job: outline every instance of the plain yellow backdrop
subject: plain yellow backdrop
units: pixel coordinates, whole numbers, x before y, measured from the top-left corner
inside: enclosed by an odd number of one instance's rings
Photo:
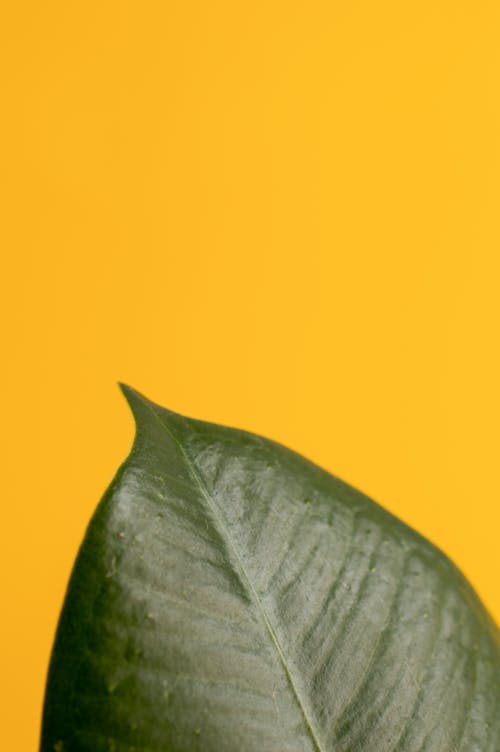
[[[144,2],[48,2],[5,3],[1,25],[2,135],[0,179],[2,183],[2,487],[0,569],[2,577],[1,662],[2,749],[23,752],[36,750],[45,675],[55,626],[73,560],[94,507],[132,443],[132,420],[115,382],[125,380],[157,402],[191,416],[249,429],[283,442],[364,491],[440,545],[464,570],[497,620],[500,616],[499,493],[500,360],[499,355],[500,7],[495,0],[327,1],[231,0]]]

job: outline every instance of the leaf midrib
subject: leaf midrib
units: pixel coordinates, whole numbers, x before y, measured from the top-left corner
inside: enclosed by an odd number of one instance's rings
[[[291,671],[287,663],[282,647],[270,621],[262,602],[252,582],[223,518],[193,460],[170,427],[161,419],[151,405],[138,394],[140,399],[178,448],[184,459],[189,472],[194,482],[205,500],[220,528],[229,548],[233,553],[241,574],[247,585],[247,590],[259,612],[285,672],[289,684],[303,717],[311,739],[317,752],[327,752],[320,743],[319,739],[296,685]]]

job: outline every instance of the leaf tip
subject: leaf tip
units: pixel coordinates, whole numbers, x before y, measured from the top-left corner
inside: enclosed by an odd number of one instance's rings
[[[176,413],[156,403],[149,399],[140,392],[124,382],[118,382],[118,385],[130,408],[138,429],[144,421],[147,422],[151,417],[151,412],[156,413],[157,415],[161,414],[164,418],[167,416],[175,416]]]
[[[127,384],[119,381],[118,385],[128,404],[136,418],[145,410],[148,411],[152,410],[156,412],[160,412],[164,415],[175,416],[179,416],[181,415],[151,400],[134,388]]]
[[[133,388],[129,385],[124,382],[118,381],[118,386],[124,395],[127,400],[128,401],[132,395],[136,395],[140,394]]]
[[[138,391],[129,385],[123,382],[118,382],[118,385],[130,408],[138,428],[140,421],[140,417],[149,401]]]

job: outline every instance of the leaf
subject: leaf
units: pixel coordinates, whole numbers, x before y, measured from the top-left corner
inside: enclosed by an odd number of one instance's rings
[[[72,574],[53,649],[46,692],[41,752],[430,752],[500,752],[500,647],[498,631],[465,578],[440,551],[367,497],[284,446],[246,432],[186,418],[157,406],[127,386],[122,387],[138,424],[134,446],[102,500],[90,524]]]

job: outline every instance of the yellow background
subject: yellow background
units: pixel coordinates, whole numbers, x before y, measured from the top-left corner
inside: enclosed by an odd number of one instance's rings
[[[500,6],[496,0],[282,1],[52,2],[6,2],[1,27],[2,113],[1,181],[2,185],[2,487],[0,569],[2,577],[1,662],[2,749],[18,752],[36,749],[45,674],[58,613],[73,560],[91,513],[132,442],[132,420],[115,383],[122,379],[162,404],[188,415],[252,430],[285,443],[366,492],[443,547],[465,571],[496,618],[500,619],[499,562],[499,354]]]

